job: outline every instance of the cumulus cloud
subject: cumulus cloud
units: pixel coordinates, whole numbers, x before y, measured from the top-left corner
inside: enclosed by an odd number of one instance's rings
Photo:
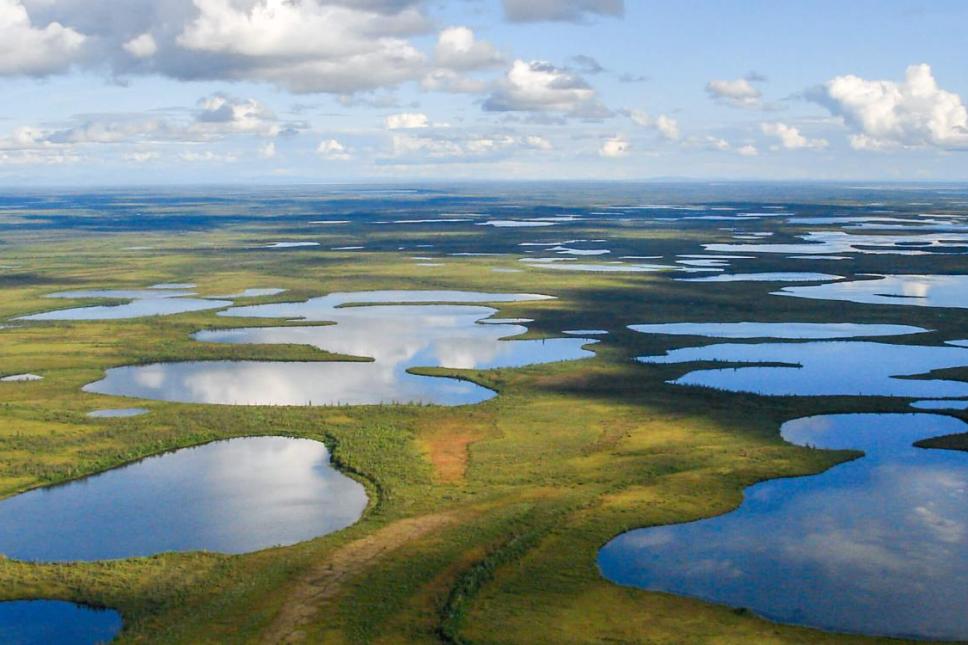
[[[591,15],[621,17],[624,13],[624,0],[503,0],[504,11],[508,20],[512,22],[559,21],[579,22]]]
[[[222,65],[214,67],[229,77],[265,80],[295,92],[332,92],[347,93],[389,85],[416,78],[424,67],[424,56],[406,40],[400,37],[426,29],[426,19],[416,7],[407,7],[391,15],[376,11],[307,0],[296,2],[284,0],[259,0],[248,10],[236,7],[227,0],[194,0],[200,14],[175,39],[182,48],[215,56]]]
[[[571,116],[590,118],[601,118],[611,114],[598,99],[595,91],[582,77],[544,61],[531,61],[515,60],[498,89],[490,95],[484,103],[484,110],[491,111],[555,112]]]
[[[604,141],[599,150],[599,155],[608,158],[620,158],[628,155],[631,147],[629,141],[624,137],[619,135]]]
[[[182,161],[192,163],[206,162],[209,163],[233,163],[238,161],[238,156],[231,153],[218,153],[211,151],[203,151],[199,152],[193,151],[179,153],[178,158]]]
[[[854,131],[849,143],[856,149],[875,149],[934,146],[944,148],[968,148],[968,111],[959,95],[940,88],[928,64],[908,66],[904,81],[868,80],[853,75],[837,76],[809,94],[810,98],[824,105]]]
[[[485,92],[488,86],[486,82],[462,74],[450,69],[439,68],[427,73],[421,81],[421,87],[425,90],[452,93],[460,93],[479,94]]]
[[[159,150],[181,145],[191,148],[171,157],[186,161],[233,161],[239,156],[231,153],[197,152],[198,144],[228,144],[247,139],[273,139],[281,134],[305,128],[305,124],[294,122],[281,122],[267,106],[253,99],[241,99],[222,94],[215,94],[199,100],[194,108],[181,108],[145,113],[116,113],[76,115],[68,123],[55,128],[26,126],[14,128],[7,136],[0,136],[0,153],[5,154],[8,160],[19,159],[23,163],[48,163],[48,158],[65,160],[81,158],[81,150],[96,146],[105,148],[105,153],[129,162],[143,163],[160,158]],[[271,140],[261,145],[260,154],[267,157],[276,149]]]
[[[414,129],[430,127],[430,121],[426,114],[420,113],[401,113],[387,116],[385,119],[385,127],[390,130],[405,129]]]
[[[151,33],[146,32],[124,43],[123,49],[136,58],[142,59],[151,57],[157,53],[158,48],[155,40]]]
[[[680,137],[678,121],[674,118],[664,114],[661,114],[654,118],[646,112],[639,110],[632,110],[627,112],[628,117],[635,123],[642,127],[656,130],[662,138],[668,141],[677,141]]]
[[[434,53],[435,64],[440,67],[455,70],[479,69],[503,64],[503,58],[493,45],[484,41],[477,40],[473,31],[465,26],[456,26],[446,28],[440,32]]]
[[[757,108],[761,106],[762,92],[753,85],[749,77],[730,80],[712,80],[707,83],[705,89],[710,98],[726,105],[743,108]]]
[[[347,160],[351,158],[350,152],[342,143],[335,139],[328,139],[320,142],[316,150],[317,154],[325,159],[334,160]]]
[[[77,61],[87,40],[84,35],[55,21],[35,24],[24,5],[18,0],[0,0],[0,75],[26,75],[43,76],[64,71]]]
[[[782,148],[791,150],[800,149],[821,149],[826,148],[830,143],[824,138],[810,139],[801,134],[798,128],[779,122],[761,123],[761,130],[764,134],[774,137],[778,139]]]
[[[536,135],[521,135],[514,133],[477,133],[454,132],[444,135],[437,133],[420,133],[394,134],[391,140],[391,153],[385,160],[393,163],[414,164],[454,162],[470,163],[493,160],[507,157],[519,152],[545,152],[553,149],[552,145],[546,138]]]
[[[141,164],[159,160],[161,157],[160,153],[156,151],[133,151],[135,152],[126,153],[121,157],[126,161]]]
[[[744,157],[755,157],[759,152],[753,144],[746,144],[736,147],[726,139],[709,134],[701,136],[691,136],[683,142],[684,147],[700,150],[708,150],[712,152],[725,152],[734,153]]]
[[[432,27],[421,0],[124,0],[0,0],[0,72],[42,75],[62,71],[78,58],[83,44],[85,65],[109,68],[114,75],[157,73],[183,80],[230,80],[265,81],[295,92],[353,93],[420,79],[427,69],[426,58],[408,39],[412,36],[428,32]]]
[[[216,129],[274,137],[280,133],[281,127],[275,114],[264,104],[254,99],[241,99],[219,93],[200,99],[198,103],[199,109],[195,119],[202,128]]]
[[[529,135],[531,136],[526,136],[524,140],[526,144],[532,148],[540,150],[552,150],[554,146],[550,141],[543,137],[535,135]]]

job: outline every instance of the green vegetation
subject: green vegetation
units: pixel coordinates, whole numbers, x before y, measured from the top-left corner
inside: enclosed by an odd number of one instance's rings
[[[897,343],[932,342],[964,336],[965,311],[828,303],[770,296],[771,284],[685,284],[659,274],[572,274],[522,266],[516,243],[539,237],[533,229],[506,231],[352,225],[322,230],[288,222],[215,222],[192,232],[73,233],[66,228],[76,214],[66,213],[48,229],[4,227],[0,277],[0,319],[90,302],[45,300],[45,293],[74,288],[135,288],[161,282],[195,282],[202,294],[232,293],[248,287],[281,287],[288,293],[246,302],[278,302],[361,289],[447,289],[536,292],[557,295],[557,300],[499,305],[501,317],[534,317],[528,337],[558,335],[562,329],[607,328],[594,359],[511,370],[469,371],[430,369],[420,373],[459,375],[501,393],[490,402],[466,407],[402,406],[291,408],[167,404],[83,393],[81,387],[117,365],[192,359],[347,360],[308,347],[204,344],[189,338],[197,329],[280,324],[276,321],[219,318],[214,311],[129,321],[33,323],[0,329],[0,374],[39,373],[44,381],[0,384],[0,496],[79,477],[160,452],[226,437],[273,434],[320,439],[331,445],[338,465],[367,485],[373,502],[361,521],[346,530],[301,544],[240,556],[186,553],[120,561],[52,565],[0,560],[0,599],[56,598],[118,608],[126,619],[122,642],[204,643],[309,642],[360,643],[777,642],[848,642],[847,637],[770,623],[747,612],[610,584],[595,569],[596,551],[608,539],[630,528],[687,521],[730,511],[740,503],[744,487],[768,478],[817,473],[857,454],[794,447],[779,439],[778,428],[787,419],[833,412],[911,411],[904,402],[890,399],[766,398],[668,386],[686,367],[636,364],[632,357],[695,343],[695,339],[649,336],[624,330],[626,324],[675,321],[790,320],[913,324],[937,330],[929,335],[891,339]],[[606,238],[616,254],[702,253],[699,243],[730,239],[713,226],[683,227],[673,224],[634,228],[597,224],[569,226],[564,237]],[[125,419],[89,419],[91,409],[144,406],[151,414]],[[322,247],[273,252],[254,248],[276,239],[322,241]],[[469,250],[514,253],[495,257],[445,257],[443,252]],[[885,271],[885,260],[864,256],[853,271]],[[752,261],[744,270],[784,270],[779,258]],[[419,267],[409,257],[433,252],[446,267]],[[897,271],[928,271],[919,257],[904,257]],[[366,244],[366,252],[333,252],[327,247]],[[945,447],[964,447],[964,436],[945,440]],[[492,273],[494,267],[522,270],[516,273]]]

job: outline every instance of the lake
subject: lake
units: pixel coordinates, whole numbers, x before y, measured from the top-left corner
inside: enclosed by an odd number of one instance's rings
[[[330,321],[336,325],[264,327],[204,331],[194,335],[198,341],[241,344],[304,344],[340,354],[373,358],[370,362],[323,361],[317,362],[228,361],[184,362],[122,367],[108,370],[104,379],[84,387],[85,391],[157,400],[238,405],[328,405],[394,403],[473,404],[492,398],[495,392],[464,380],[410,374],[413,367],[441,367],[459,369],[486,369],[515,367],[594,356],[582,346],[596,341],[584,338],[558,338],[538,340],[502,340],[528,331],[524,326],[489,318],[498,312],[494,308],[467,304],[371,304],[381,302],[482,302],[548,299],[534,294],[489,294],[462,292],[398,292],[338,293],[304,302],[236,307],[222,313],[229,317],[270,318],[319,322]]]
[[[718,517],[683,524],[634,530],[616,537],[601,549],[597,563],[605,577],[620,584],[679,594],[748,609],[775,621],[801,624],[837,631],[894,636],[962,640],[968,638],[968,475],[968,455],[960,452],[913,448],[914,441],[968,430],[963,421],[932,414],[850,414],[811,417],[785,423],[780,433],[790,443],[833,449],[864,450],[864,458],[839,465],[819,475],[768,481],[747,488],[739,509]]]
[[[167,551],[204,550],[238,554],[303,541],[347,527],[357,521],[368,504],[364,486],[331,467],[327,448],[318,441],[280,437],[249,437],[226,440],[155,456],[90,477],[47,488],[36,489],[0,501],[0,552],[11,558],[36,561],[96,560],[144,556]]]

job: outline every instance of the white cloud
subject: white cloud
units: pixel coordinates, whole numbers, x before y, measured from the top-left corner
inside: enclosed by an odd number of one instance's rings
[[[600,156],[608,158],[619,158],[627,156],[630,150],[630,142],[624,137],[619,135],[604,141],[599,150]]]
[[[417,129],[430,127],[430,121],[426,114],[420,113],[401,113],[387,116],[385,119],[385,127],[390,130],[405,129]]]
[[[783,148],[792,150],[797,149],[821,149],[826,148],[829,144],[827,140],[822,138],[814,139],[809,139],[800,133],[798,128],[779,122],[773,122],[769,123],[761,123],[761,129],[764,134],[775,137],[779,140],[780,144]]]
[[[14,128],[8,136],[0,137],[0,151],[13,151],[48,154],[77,155],[74,151],[81,147],[109,146],[112,154],[116,149],[119,158],[136,162],[155,144],[190,144],[232,141],[241,137],[272,138],[284,132],[291,132],[304,128],[305,124],[291,122],[281,123],[265,105],[252,99],[240,99],[221,94],[216,94],[199,100],[194,110],[176,108],[166,112],[97,114],[79,115],[67,126],[54,129],[28,126]],[[209,160],[192,152],[184,159],[190,161]],[[270,149],[264,145],[262,151]],[[227,160],[224,154],[220,160]]]
[[[691,148],[725,152],[731,150],[732,146],[726,139],[710,135],[703,136],[690,136],[684,143],[685,146]]]
[[[178,157],[181,161],[195,163],[201,162],[218,163],[233,163],[238,161],[238,156],[230,153],[222,154],[209,151],[199,152],[189,151],[180,153]]]
[[[421,82],[421,86],[424,90],[454,93],[465,93],[478,94],[484,92],[487,88],[487,83],[481,80],[468,77],[452,70],[440,68],[433,70],[425,75]]]
[[[655,127],[664,138],[671,141],[678,140],[679,136],[679,129],[677,120],[664,114],[657,117]]]
[[[627,112],[627,115],[633,122],[642,127],[656,130],[666,141],[675,141],[679,139],[680,135],[678,121],[674,118],[664,114],[661,114],[654,118],[646,112],[639,110],[632,110]]]
[[[77,61],[87,40],[84,35],[57,22],[51,22],[42,27],[34,26],[24,5],[18,0],[0,0],[0,75],[31,75],[42,76],[64,71]]]
[[[746,144],[737,149],[737,153],[742,156],[750,157],[759,155],[758,149],[754,145],[750,144]]]
[[[835,115],[840,117],[855,133],[849,140],[855,149],[882,149],[896,147],[911,147],[934,146],[945,148],[968,148],[968,112],[960,96],[939,87],[928,64],[908,66],[904,82],[868,80],[852,75],[839,76],[829,81],[820,90],[812,92],[812,98],[826,106]]]
[[[513,22],[553,21],[580,21],[589,15],[622,16],[624,12],[624,0],[503,0],[504,9],[507,19]]]
[[[142,59],[152,57],[157,53],[158,47],[156,42],[151,33],[146,32],[129,40],[123,45],[123,49],[136,58]]]
[[[241,99],[218,93],[198,100],[200,110],[196,116],[196,129],[207,130],[225,130],[234,132],[255,134],[272,137],[278,135],[281,128],[274,113],[264,104],[254,99]]]
[[[478,41],[473,31],[465,26],[456,26],[446,28],[440,32],[434,54],[434,59],[437,66],[455,70],[478,69],[502,64],[503,58],[493,45],[484,41]]]
[[[420,79],[428,70],[426,58],[410,41],[410,37],[430,32],[432,23],[425,14],[426,2],[419,0],[0,0],[0,74],[44,75],[64,71],[75,61],[96,69],[108,69],[114,77],[155,73],[181,80],[265,81],[296,92],[354,93]]]
[[[259,151],[259,156],[264,159],[270,159],[276,157],[276,146],[274,141],[268,141]]]
[[[328,139],[320,142],[316,151],[318,155],[327,159],[334,160],[347,160],[351,158],[349,150],[341,143],[335,139]]]
[[[762,93],[746,78],[730,80],[710,80],[705,87],[707,93],[712,99],[733,107],[752,108],[760,108]]]
[[[525,141],[528,146],[540,150],[553,150],[553,145],[544,137],[533,135],[525,137]]]
[[[490,111],[526,111],[539,112],[546,111],[562,113],[571,116],[590,118],[600,118],[608,115],[609,111],[598,100],[595,90],[581,77],[544,61],[531,61],[515,60],[501,85],[484,103],[484,109]]]
[[[535,135],[520,135],[513,133],[467,133],[463,131],[456,131],[442,135],[432,131],[423,133],[394,134],[392,138],[390,158],[396,163],[412,164],[454,162],[477,162],[502,158],[524,152],[545,152],[553,149],[552,144],[543,137]]]
[[[417,6],[390,7],[388,2],[382,13],[374,2],[358,8],[320,0],[258,0],[240,8],[228,0],[194,0],[199,15],[175,38],[176,44],[185,49],[214,56],[213,65],[178,70],[185,76],[203,78],[212,76],[269,81],[295,92],[349,93],[394,84],[419,77],[424,67],[424,56],[403,37],[426,30],[429,24]]]
[[[126,161],[137,163],[146,163],[160,159],[160,153],[153,151],[133,151],[135,152],[126,153],[121,157]]]

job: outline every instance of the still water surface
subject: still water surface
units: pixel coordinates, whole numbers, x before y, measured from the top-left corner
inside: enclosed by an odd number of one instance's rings
[[[762,365],[706,369],[690,372],[671,382],[680,385],[702,386],[726,391],[778,396],[889,396],[919,398],[968,398],[968,382],[933,378],[908,378],[936,370],[968,366],[968,348],[953,346],[898,345],[858,341],[820,341],[800,343],[726,343],[670,350],[663,356],[639,357],[640,362],[652,364],[670,364],[712,361],[739,364],[750,363]]]
[[[634,530],[617,537],[600,550],[598,564],[605,577],[619,584],[675,593],[752,610],[773,620],[849,632],[959,640],[968,639],[968,457],[962,452],[918,449],[911,443],[931,437],[967,431],[968,426],[954,418],[928,414],[857,414],[820,416],[791,421],[782,427],[782,436],[791,443],[822,448],[864,450],[865,457],[835,467],[819,475],[769,481],[746,488],[743,505],[729,514],[690,523]]]
[[[307,540],[351,525],[360,517],[368,501],[363,486],[331,467],[327,448],[318,441],[280,437],[251,437],[227,440],[168,453],[62,485],[30,491],[0,501],[0,553],[15,559],[39,561],[95,560],[144,556],[167,551],[207,550],[229,553],[240,553]]]
[[[465,292],[436,292],[393,291],[383,292],[338,293],[304,302],[231,308],[224,316],[336,322],[332,325],[245,328],[199,332],[194,338],[206,342],[249,344],[290,344],[309,345],[335,353],[372,358],[372,362],[322,361],[318,362],[220,361],[172,363],[109,369],[104,379],[84,387],[86,391],[168,401],[245,405],[324,405],[395,403],[473,404],[493,397],[495,392],[466,381],[450,378],[419,376],[407,372],[413,367],[440,367],[460,369],[487,369],[512,367],[589,357],[594,354],[581,347],[595,341],[583,338],[561,338],[538,340],[501,340],[527,331],[526,327],[497,320],[477,324],[496,313],[495,309],[478,305],[450,304],[409,304],[375,305],[371,303],[464,302],[542,300],[548,297],[529,294],[492,294]]]
[[[0,643],[7,645],[50,645],[54,644],[77,645],[92,645],[109,642],[121,631],[122,619],[116,611],[89,608],[68,602],[50,600],[0,601]]]

